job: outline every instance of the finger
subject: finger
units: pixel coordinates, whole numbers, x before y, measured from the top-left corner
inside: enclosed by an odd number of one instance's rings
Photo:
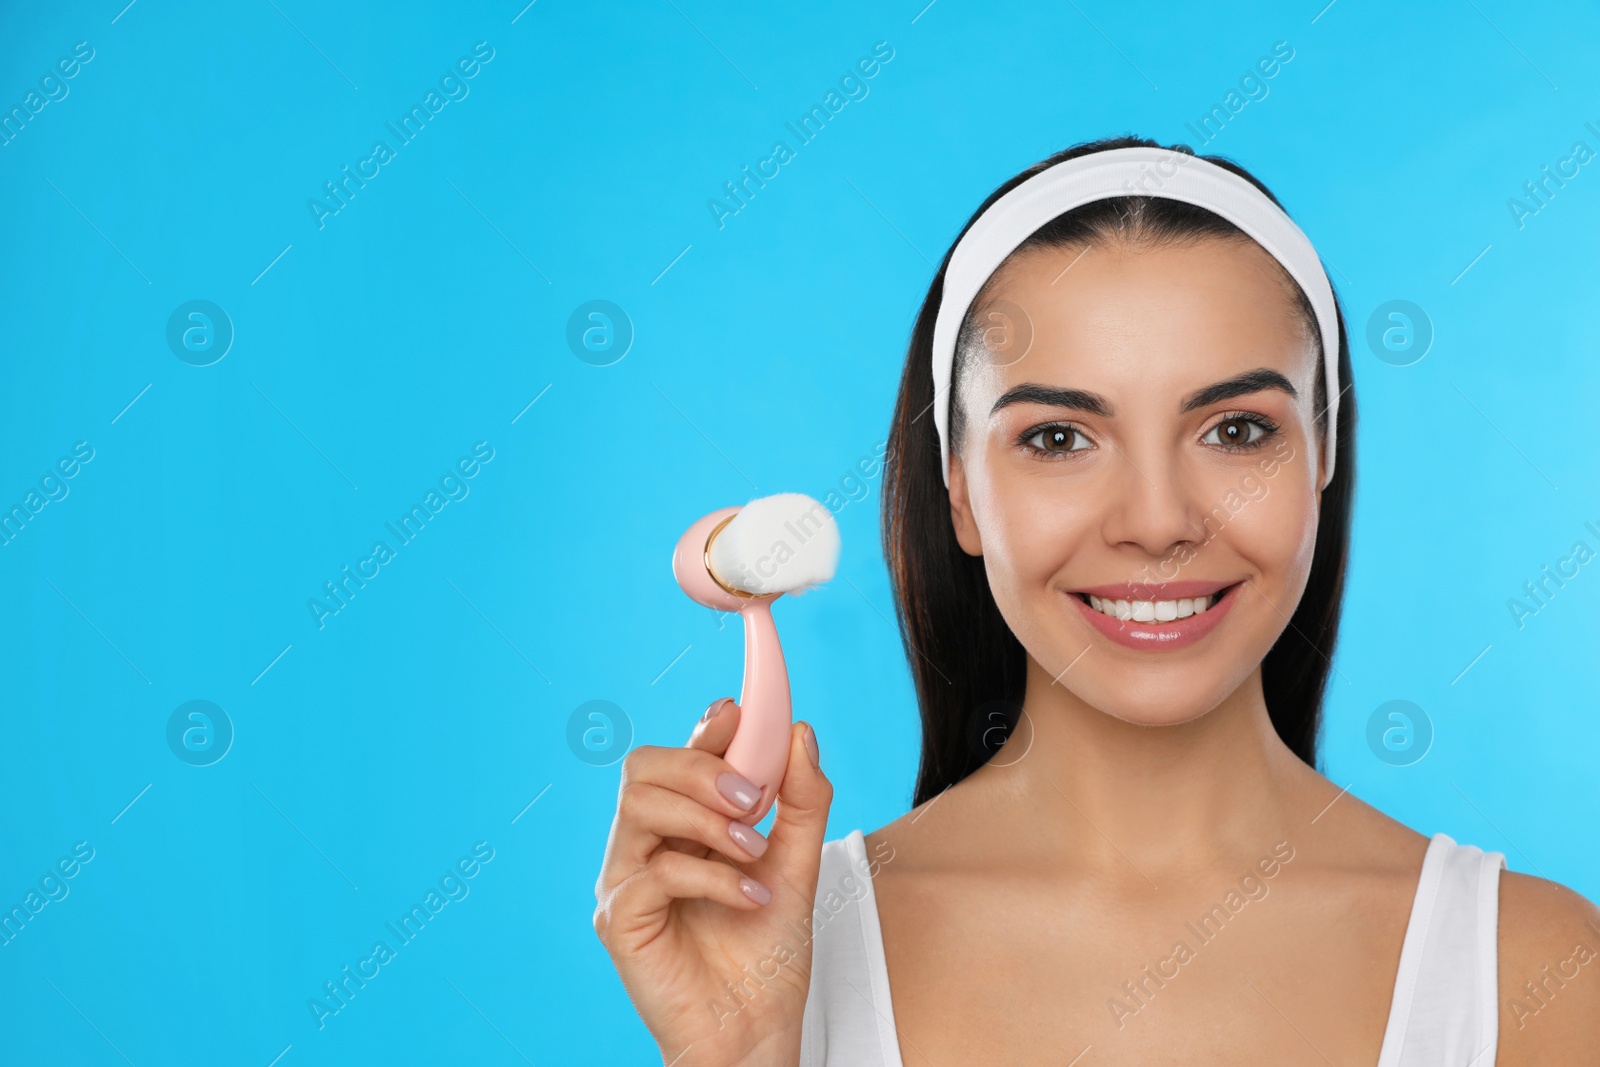
[[[753,825],[746,818],[759,799],[760,791],[732,768],[722,757],[698,749],[639,746],[629,752],[623,762],[617,815],[612,824],[596,892],[602,892],[628,877],[659,850],[678,851],[701,858],[711,851],[703,833],[690,837],[674,836],[671,825],[641,823],[634,815],[637,797],[624,801],[641,786],[659,787],[683,799],[683,804],[700,804],[729,821],[720,828],[727,834],[734,819],[746,827]],[[760,846],[760,834],[734,829],[758,850]]]
[[[712,702],[697,722],[685,747],[711,752],[723,756],[736,731],[741,715],[741,708],[733,698],[724,697]],[[668,838],[662,844],[663,848],[679,850],[698,857],[705,857],[710,851],[706,846],[694,840]],[[752,825],[760,820],[746,819],[746,825]]]
[[[828,817],[833,795],[833,786],[821,769],[815,754],[816,740],[809,723],[796,722],[791,729],[789,758],[775,805],[776,815],[768,834],[769,848],[754,869],[758,876],[771,880],[780,878],[789,887],[814,897]]]
[[[722,756],[701,749],[640,745],[631,750],[623,760],[620,790],[634,783],[650,783],[672,790],[734,819],[747,815],[759,801],[760,789],[737,772]]]
[[[650,862],[661,844],[670,839],[682,839],[719,852],[735,863],[749,863],[760,857],[768,848],[766,839],[749,824],[730,818],[683,795],[654,784],[636,782],[624,787],[619,800],[616,830],[602,876],[603,884],[614,885],[624,881]]]
[[[604,919],[597,917],[597,928],[603,927],[602,938],[610,946],[612,935],[623,938],[636,930],[658,927],[663,914],[675,899],[695,898],[711,900],[739,910],[755,910],[771,899],[771,891],[756,879],[720,861],[690,857],[678,852],[661,852],[645,867],[618,886],[605,907]]]
[[[711,703],[694,728],[686,747],[710,752],[720,756],[725,752],[734,735],[740,720],[740,706],[731,698],[725,697]]]

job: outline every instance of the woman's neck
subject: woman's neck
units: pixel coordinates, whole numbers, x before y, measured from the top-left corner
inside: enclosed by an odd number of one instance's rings
[[[1031,865],[1057,858],[1080,871],[1127,876],[1131,867],[1159,884],[1162,874],[1175,876],[1267,852],[1278,842],[1305,832],[1317,808],[1326,803],[1328,783],[1285,745],[1272,726],[1264,700],[1259,669],[1216,708],[1187,723],[1164,726],[1133,725],[1090,706],[1051,679],[1031,658],[1023,715],[1002,749],[961,785],[970,789],[968,812],[991,821],[985,832],[998,856],[1013,852],[1019,862]]]

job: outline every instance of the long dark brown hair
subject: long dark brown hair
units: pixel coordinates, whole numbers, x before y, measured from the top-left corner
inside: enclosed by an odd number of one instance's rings
[[[912,332],[885,453],[881,529],[899,623],[918,698],[924,736],[912,806],[926,802],[980,767],[1016,725],[1025,689],[1026,653],[1002,616],[989,588],[983,558],[968,556],[956,542],[931,408],[934,396],[931,363],[933,333],[949,261],[948,251],[931,283]],[[1312,566],[1305,590],[1285,630],[1263,660],[1263,685],[1271,722],[1286,746],[1315,768],[1322,702],[1340,619],[1353,490],[1356,410],[1343,309],[1338,310],[1340,396],[1334,476],[1323,492]],[[1062,214],[1036,231],[1018,249],[1086,244],[1118,238],[1152,244],[1215,237],[1249,240],[1234,224],[1201,207],[1163,197],[1131,195],[1095,201]],[[1069,158],[1122,147],[1154,147],[1196,156],[1191,148],[1129,136],[1076,144],[1037,163],[1001,184],[969,219],[961,234],[1000,196],[1042,170]],[[1242,176],[1278,204],[1279,200],[1257,179],[1235,163],[1219,156],[1197,156]],[[1323,422],[1327,403],[1322,374],[1318,372],[1315,405]],[[1303,292],[1299,300],[1313,336],[1321,337]]]

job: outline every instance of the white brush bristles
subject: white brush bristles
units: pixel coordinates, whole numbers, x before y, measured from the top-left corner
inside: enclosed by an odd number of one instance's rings
[[[841,540],[831,511],[814,499],[801,493],[781,493],[749,502],[713,537],[709,554],[713,575],[736,590],[759,595],[771,593],[798,594],[835,576]]]

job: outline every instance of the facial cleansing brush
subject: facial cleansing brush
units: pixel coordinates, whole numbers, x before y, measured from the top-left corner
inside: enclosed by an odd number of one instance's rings
[[[742,775],[761,789],[761,801],[746,819],[753,825],[770,809],[787,766],[792,710],[787,668],[771,611],[772,602],[784,593],[799,594],[834,577],[841,543],[836,523],[825,505],[801,493],[782,493],[750,501],[746,506],[721,508],[693,523],[676,544],[672,565],[676,581],[695,602],[725,612],[738,612],[744,621],[745,655],[739,726],[723,757]]]

